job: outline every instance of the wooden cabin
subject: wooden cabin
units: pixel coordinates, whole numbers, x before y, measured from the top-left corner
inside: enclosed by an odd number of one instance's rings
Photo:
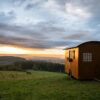
[[[65,72],[69,74],[73,77],[77,79],[83,79],[81,80],[92,79],[100,79],[100,41],[88,41],[90,42],[86,42],[79,45],[75,47],[70,48],[66,48],[65,51]]]

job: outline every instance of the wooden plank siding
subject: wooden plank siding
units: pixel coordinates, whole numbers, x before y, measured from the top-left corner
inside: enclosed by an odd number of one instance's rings
[[[66,52],[65,56],[66,54],[65,59],[66,59],[65,62],[65,72],[69,73],[69,71],[70,69],[72,73],[72,77],[73,76],[78,79],[78,58],[79,52],[78,48],[74,48],[72,49],[66,50],[65,54]],[[68,61],[69,55],[69,53],[71,50],[72,52],[75,51],[75,58],[71,59],[74,61],[70,62]]]
[[[85,43],[84,43],[76,47],[71,48],[67,49],[66,48],[65,55],[65,72],[68,73],[69,73],[70,70],[72,75],[72,76],[77,79],[84,79],[82,80],[87,79],[96,79],[94,78],[100,79],[100,42],[87,42]],[[72,58],[72,60],[70,63],[68,59],[70,57],[69,53],[70,55],[70,51],[75,51],[75,58]],[[84,54],[87,54],[87,59],[85,62],[84,58]],[[88,56],[89,54],[89,58]]]

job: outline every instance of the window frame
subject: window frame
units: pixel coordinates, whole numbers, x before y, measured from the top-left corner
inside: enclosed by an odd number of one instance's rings
[[[83,59],[83,62],[92,62],[93,58],[93,54],[90,52],[84,52],[83,55],[82,59],[83,57],[82,61]]]
[[[69,50],[69,58],[71,59],[75,59],[75,50]]]

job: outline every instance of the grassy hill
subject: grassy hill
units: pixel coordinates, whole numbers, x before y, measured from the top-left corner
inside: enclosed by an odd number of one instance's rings
[[[0,65],[9,64],[16,62],[25,61],[25,59],[20,57],[8,56],[0,56]]]
[[[5,71],[1,71],[0,74],[0,100],[100,100],[100,83],[95,81],[80,81],[71,79],[71,80],[68,79],[66,74],[58,73],[49,72],[37,71],[32,71],[31,73],[25,72]]]

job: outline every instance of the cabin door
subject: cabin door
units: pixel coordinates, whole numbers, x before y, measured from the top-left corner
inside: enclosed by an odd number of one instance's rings
[[[72,60],[73,61],[72,57],[73,59],[73,51],[69,51],[68,63],[69,69],[68,67],[69,71],[69,74],[72,75],[71,64]]]
[[[71,62],[68,62],[69,66],[69,74],[71,70]]]

